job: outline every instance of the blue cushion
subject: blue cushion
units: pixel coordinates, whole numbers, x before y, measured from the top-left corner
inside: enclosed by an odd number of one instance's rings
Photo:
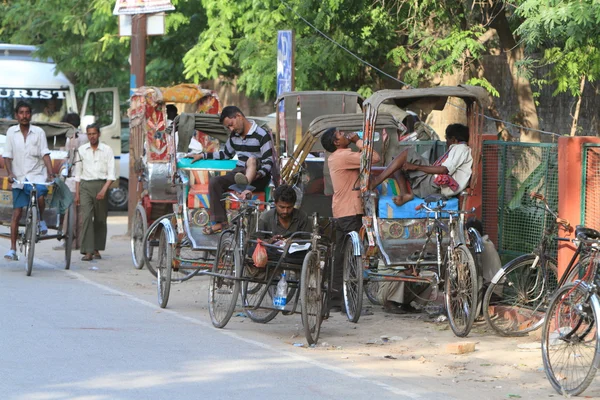
[[[201,160],[192,163],[193,160],[189,158],[182,158],[177,161],[177,168],[182,169],[196,169],[219,170],[231,170],[235,168],[237,163],[237,160]]]
[[[390,218],[413,219],[427,218],[428,214],[425,210],[416,211],[415,207],[424,202],[422,198],[415,197],[410,201],[400,206],[395,205],[392,199],[395,196],[387,195],[383,195],[379,197],[379,204],[378,208],[379,214],[379,218]],[[459,210],[459,201],[458,197],[454,197],[447,200],[444,210]],[[447,214],[443,213],[441,217],[447,217]]]

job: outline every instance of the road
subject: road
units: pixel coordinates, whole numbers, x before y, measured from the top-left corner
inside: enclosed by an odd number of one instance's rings
[[[268,343],[245,337],[230,330],[217,330],[206,320],[158,308],[155,304],[119,290],[93,281],[76,272],[60,270],[59,264],[37,259],[33,276],[26,278],[22,261],[9,263],[2,260],[0,268],[0,301],[2,305],[0,339],[0,399],[7,399],[205,399],[288,399],[362,399],[368,397],[380,399],[453,398],[397,379],[367,377],[340,367],[291,352],[276,343]]]

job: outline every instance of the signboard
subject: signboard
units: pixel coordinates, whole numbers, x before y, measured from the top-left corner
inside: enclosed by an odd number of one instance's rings
[[[164,35],[166,31],[165,28],[165,13],[159,13],[157,14],[152,14],[147,16],[147,36],[153,36]],[[132,36],[132,15],[119,15],[119,36]]]
[[[175,7],[171,4],[170,0],[117,0],[113,11],[113,15],[140,14],[156,13],[175,10]]]
[[[283,93],[293,91],[293,31],[289,30],[278,31],[277,50],[277,97]],[[279,103],[278,115],[280,120],[280,132],[285,134],[284,107],[284,103],[283,101]]]

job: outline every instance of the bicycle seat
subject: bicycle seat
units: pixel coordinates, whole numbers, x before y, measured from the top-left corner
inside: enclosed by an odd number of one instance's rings
[[[435,193],[437,194],[432,194],[423,199],[424,202],[430,204],[428,203],[433,203],[441,201],[447,201],[447,199],[445,196]]]
[[[583,239],[588,240],[596,240],[600,239],[600,232],[597,232],[599,231],[579,225],[576,228],[575,233],[576,237],[582,236]]]

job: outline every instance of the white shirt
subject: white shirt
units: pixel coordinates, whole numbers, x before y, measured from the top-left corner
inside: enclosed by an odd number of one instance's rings
[[[95,152],[91,147],[91,143],[87,143],[79,147],[78,152],[79,156],[76,162],[75,177],[75,182],[95,180],[115,180],[115,163],[114,154],[110,146],[100,142]]]
[[[457,195],[465,189],[469,183],[470,178],[472,174],[472,167],[473,161],[470,147],[464,143],[458,143],[450,146],[448,156],[442,163],[441,165],[446,167],[448,170],[448,174],[459,184],[459,189],[455,192],[446,186],[441,188],[441,194],[447,197],[451,197]]]
[[[30,125],[26,140],[20,129],[19,125],[8,127],[6,138],[6,142],[2,156],[5,158],[12,159],[12,171],[18,181],[22,181],[27,180],[31,182],[38,183],[46,182],[47,178],[47,170],[42,157],[50,154],[47,144],[46,133],[38,126]],[[12,187],[21,189],[24,186],[13,182]]]

